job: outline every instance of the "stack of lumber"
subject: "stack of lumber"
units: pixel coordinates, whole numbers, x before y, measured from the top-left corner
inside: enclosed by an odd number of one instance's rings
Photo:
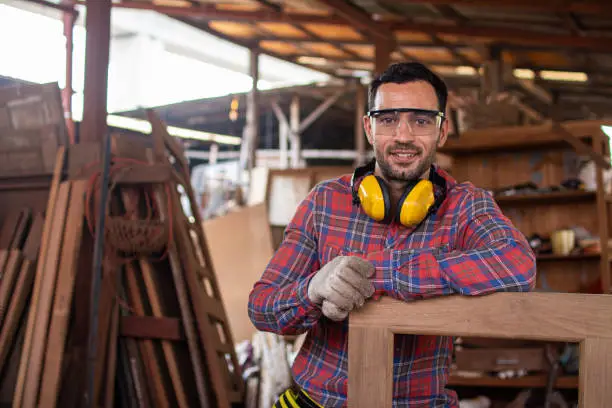
[[[154,143],[143,144],[123,135],[111,136],[108,151],[103,143],[57,146],[45,215],[26,207],[5,215],[0,224],[0,405],[19,407],[229,407],[244,400],[244,386],[227,317],[189,180],[188,168],[182,148],[169,136],[163,123],[150,111]]]

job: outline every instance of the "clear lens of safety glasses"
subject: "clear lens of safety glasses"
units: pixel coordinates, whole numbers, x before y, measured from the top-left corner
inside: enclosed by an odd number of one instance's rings
[[[392,109],[375,110],[368,112],[368,116],[374,119],[375,126],[375,132],[382,135],[393,135],[399,129],[400,121],[404,120],[407,124],[411,132],[415,136],[431,136],[436,135],[441,125],[444,118],[444,113],[438,111],[406,108]]]

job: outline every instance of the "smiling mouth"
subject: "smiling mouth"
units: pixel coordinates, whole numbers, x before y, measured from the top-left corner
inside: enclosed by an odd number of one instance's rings
[[[394,151],[396,152],[391,152],[391,156],[395,156],[401,159],[407,159],[416,157],[419,154],[416,152],[400,152]]]

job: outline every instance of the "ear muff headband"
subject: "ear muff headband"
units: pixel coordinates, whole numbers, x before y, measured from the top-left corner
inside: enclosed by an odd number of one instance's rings
[[[446,180],[436,172],[435,166],[431,166],[429,180],[418,180],[408,184],[405,191],[398,204],[398,210],[395,218],[403,225],[410,227],[417,225],[425,219],[429,214],[437,209],[445,199],[446,187]],[[394,217],[391,213],[391,201],[389,192],[384,180],[374,175],[375,159],[367,164],[356,169],[351,179],[351,188],[354,205],[360,204],[367,215],[379,222],[388,222]],[[434,185],[440,186],[443,193],[436,197]],[[355,187],[355,181],[364,176],[357,189]]]

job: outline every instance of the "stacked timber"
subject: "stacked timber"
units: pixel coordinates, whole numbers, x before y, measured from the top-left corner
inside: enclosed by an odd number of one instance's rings
[[[147,144],[123,135],[108,135],[106,142],[55,147],[52,170],[46,165],[39,171],[48,172],[46,208],[39,211],[40,203],[23,200],[21,206],[0,216],[0,405],[18,407],[229,407],[243,402],[244,386],[226,313],[208,251],[200,217],[189,181],[188,167],[181,147],[169,136],[163,123],[150,111],[153,133]],[[11,179],[10,187],[23,190],[31,181]],[[5,192],[0,172],[0,201]]]

